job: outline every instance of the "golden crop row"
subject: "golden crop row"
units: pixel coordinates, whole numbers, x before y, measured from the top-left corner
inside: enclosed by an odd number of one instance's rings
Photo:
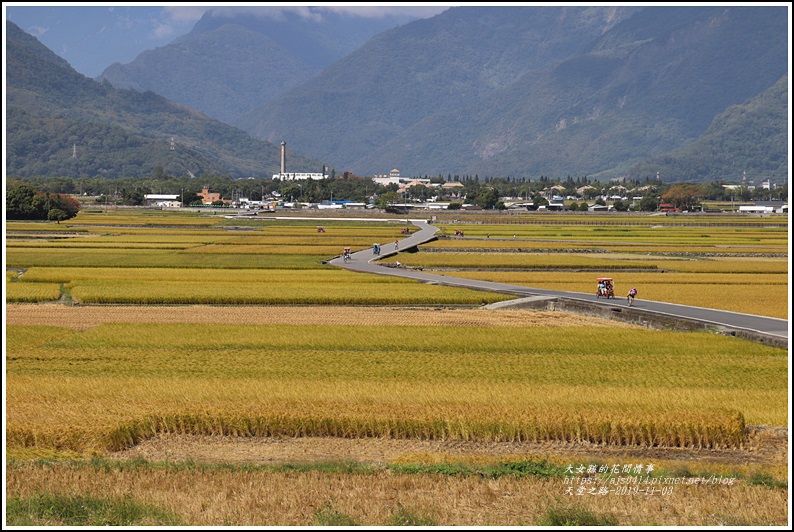
[[[193,248],[198,244],[184,243],[168,242],[158,243],[140,243],[126,242],[122,243],[112,242],[98,242],[86,239],[78,241],[71,240],[67,241],[60,240],[43,242],[39,240],[31,240],[25,241],[17,240],[11,241],[6,243],[6,248],[26,248],[49,249],[100,249],[105,250],[128,249],[134,250],[145,249],[179,250]]]
[[[151,226],[166,225],[209,226],[219,224],[224,219],[211,217],[197,213],[189,212],[170,212],[166,213],[146,211],[137,211],[131,210],[123,213],[111,211],[105,212],[95,212],[81,211],[73,218],[60,225],[70,226],[93,225],[144,225]]]
[[[644,390],[607,386],[586,387],[537,385],[460,383],[389,381],[379,382],[369,379],[270,379],[199,377],[186,374],[174,377],[144,378],[132,376],[83,377],[15,376],[7,387],[7,440],[9,446],[70,449],[77,451],[122,449],[160,432],[201,435],[378,437],[491,441],[585,441],[595,443],[713,447],[735,447],[744,441],[744,417],[718,401],[754,406],[771,400],[752,396],[737,401],[738,390],[694,390],[659,403],[664,390]],[[47,397],[58,397],[58,405],[48,404]],[[131,368],[138,374],[148,371],[144,368]]]
[[[77,281],[69,284],[73,300],[86,304],[256,304],[286,304],[379,305],[402,304],[430,305],[449,304],[478,305],[511,299],[512,296],[471,290],[414,283],[385,283],[377,281],[367,283],[362,280],[351,282],[312,282],[292,281],[250,282],[243,284],[237,282],[217,281],[210,283],[203,281]]]
[[[117,249],[113,250],[93,249],[76,250],[51,248],[14,248],[6,250],[6,260],[9,267],[31,268],[36,266],[51,267],[106,267],[129,268],[203,268],[216,269],[220,268],[239,269],[315,269],[321,266],[321,262],[330,258],[326,255],[273,255],[216,254],[212,255],[177,253],[172,250],[133,249]]]
[[[32,283],[14,282],[6,284],[6,302],[32,302],[55,301],[59,299],[61,294],[60,284],[44,283]]]
[[[738,445],[743,437],[741,411],[751,424],[785,425],[787,413],[787,363],[785,351],[741,340],[702,333],[678,333],[642,330],[569,327],[496,327],[288,325],[108,323],[82,332],[58,327],[8,326],[7,396],[9,441],[12,445],[62,447],[78,450],[115,447],[162,430],[188,434],[368,436],[497,440],[553,439],[622,443],[715,446]],[[59,398],[55,407],[48,397]]]
[[[443,267],[452,268],[524,268],[528,269],[541,268],[606,269],[637,269],[654,270],[665,267],[661,264],[667,262],[657,257],[650,259],[628,260],[621,257],[608,254],[590,254],[562,253],[546,254],[516,253],[477,253],[453,252],[437,253],[427,252],[390,257],[384,261],[393,262],[398,260],[405,265],[433,268]]]
[[[341,245],[324,245],[320,242],[315,245],[280,245],[276,244],[270,245],[209,245],[185,249],[180,253],[199,254],[206,254],[263,255],[324,255],[329,258],[341,255],[345,246]],[[364,245],[354,245],[350,246],[353,252],[372,247],[371,243]]]
[[[403,326],[419,324],[449,329],[486,326],[505,327],[551,327],[622,328],[639,329],[638,326],[604,319],[549,311],[533,311],[516,309],[493,312],[482,309],[461,308],[441,310],[422,307],[409,307],[293,306],[222,306],[172,305],[166,309],[159,306],[65,306],[54,304],[8,304],[6,308],[6,324],[18,326],[47,326],[37,329],[31,334],[40,340],[36,345],[73,333],[65,329],[84,330],[106,323],[171,323],[261,325],[296,325]]]
[[[581,269],[602,270],[604,276],[612,270],[642,269],[647,270],[661,269],[668,271],[698,273],[725,273],[736,274],[753,273],[782,274],[788,272],[788,261],[784,259],[747,257],[726,257],[683,260],[673,257],[666,257],[630,258],[619,254],[599,253],[554,253],[546,254],[526,253],[426,252],[387,258],[385,262],[394,262],[398,260],[403,264],[431,268],[516,268],[533,269],[542,268]]]
[[[764,246],[748,246],[731,248],[720,246],[702,246],[642,244],[568,241],[520,240],[498,240],[494,239],[478,240],[468,239],[464,240],[440,240],[425,244],[420,247],[424,251],[473,250],[482,250],[486,252],[497,250],[511,251],[574,250],[580,251],[597,249],[601,252],[625,253],[678,254],[732,254],[739,255],[776,253],[781,254],[787,253],[786,247],[781,245],[776,247]]]
[[[598,219],[585,219],[582,224],[577,224],[576,219],[562,219],[556,225],[552,220],[542,224],[492,224],[488,223],[466,224],[437,224],[448,234],[456,229],[462,229],[467,233],[476,234],[479,238],[489,234],[493,236],[510,237],[514,234],[527,235],[559,236],[564,235],[598,235],[615,236],[635,234],[639,237],[647,237],[660,236],[664,238],[667,233],[683,237],[729,235],[735,232],[739,237],[750,236],[764,237],[771,235],[785,235],[786,231],[785,227],[766,227],[761,223],[756,227],[716,226],[705,223],[697,226],[679,226],[650,221],[645,225],[615,225],[606,220],[601,225]]]
[[[352,272],[337,268],[328,268],[307,270],[281,269],[233,269],[165,268],[104,268],[34,267],[25,271],[22,277],[23,282],[58,282],[99,281],[139,281],[227,283],[269,283],[276,284],[280,282],[321,283],[408,283],[412,282],[396,277]]]
[[[242,236],[234,237],[215,242],[219,245],[292,245],[327,246],[331,245],[340,246],[357,246],[370,247],[375,243],[393,242],[395,238],[405,238],[396,231],[392,234],[373,236],[362,236],[356,235],[342,236],[338,235],[328,236],[323,235],[311,236],[273,235],[273,234],[250,236]],[[381,238],[379,241],[374,238]]]
[[[594,214],[534,213],[528,212],[514,213],[507,216],[489,213],[457,211],[440,211],[437,215],[441,223],[445,223],[453,225],[462,221],[471,220],[475,223],[471,225],[494,226],[520,226],[526,224],[544,224],[556,222],[561,222],[567,225],[583,225],[602,224],[608,226],[619,226],[623,224],[678,226],[685,227],[693,224],[719,227],[725,225],[733,225],[741,228],[750,225],[762,227],[767,226],[773,223],[786,225],[788,221],[788,215],[771,217],[738,216],[729,214],[700,216],[696,215],[684,216],[671,216],[659,217],[655,215],[644,215],[614,213]]]

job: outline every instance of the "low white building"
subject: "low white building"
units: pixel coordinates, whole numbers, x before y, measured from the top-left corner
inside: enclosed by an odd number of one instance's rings
[[[180,195],[176,194],[148,194],[144,196],[144,205],[148,206],[169,207],[181,207],[182,205]]]
[[[758,213],[775,213],[775,208],[771,206],[754,205],[752,206],[739,206],[739,212]]]
[[[277,180],[286,181],[309,180],[307,179],[320,180],[325,179],[329,177],[328,175],[321,173],[278,173],[273,175],[272,179]]]

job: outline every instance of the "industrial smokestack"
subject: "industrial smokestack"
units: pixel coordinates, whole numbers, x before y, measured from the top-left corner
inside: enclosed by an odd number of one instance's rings
[[[282,140],[281,147],[281,174],[286,174],[286,142]]]

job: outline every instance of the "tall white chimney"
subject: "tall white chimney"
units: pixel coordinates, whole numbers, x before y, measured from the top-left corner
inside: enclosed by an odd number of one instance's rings
[[[281,175],[286,174],[286,142],[282,140],[281,147]]]

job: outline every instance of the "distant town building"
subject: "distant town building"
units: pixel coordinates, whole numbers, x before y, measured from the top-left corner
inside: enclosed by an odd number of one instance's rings
[[[216,201],[220,201],[221,197],[220,193],[211,193],[208,188],[204,188],[201,192],[196,195],[202,198],[202,204],[210,204]]]
[[[380,185],[386,186],[390,184],[396,184],[403,188],[407,188],[418,185],[430,186],[430,178],[422,178],[402,177],[398,169],[393,169],[387,174],[377,174],[372,177],[373,182]]]
[[[208,205],[220,201],[226,204],[231,204],[233,200],[227,199],[222,199],[220,193],[215,193],[209,192],[208,188],[204,188],[201,192],[196,195],[202,198],[202,205]]]
[[[180,195],[176,194],[175,195],[169,194],[148,194],[144,196],[144,205],[147,206],[170,207],[181,207],[182,205]]]

